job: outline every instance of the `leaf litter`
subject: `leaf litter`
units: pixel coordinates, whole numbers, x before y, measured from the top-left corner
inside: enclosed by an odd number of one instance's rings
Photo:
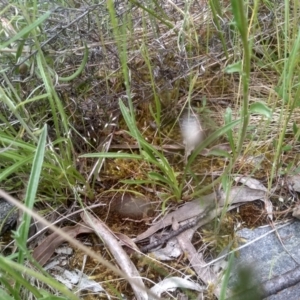
[[[162,230],[166,231],[169,226],[175,231],[185,224],[190,223],[195,219],[197,220],[193,227],[186,230],[166,243],[174,242],[169,251],[167,246],[163,248],[165,257],[160,258],[159,250],[153,251],[151,255],[156,259],[174,259],[184,253],[200,279],[207,285],[214,284],[214,293],[218,298],[220,290],[218,286],[220,278],[218,273],[215,273],[213,267],[208,267],[201,253],[196,250],[191,241],[194,234],[199,227],[206,224],[217,216],[222,212],[223,207],[227,202],[226,211],[246,202],[265,199],[266,191],[261,188],[257,189],[250,188],[244,185],[233,187],[228,196],[223,190],[215,192],[186,203],[173,212],[166,215],[159,221],[154,224],[147,230],[136,237],[136,239],[130,239],[124,235],[115,234],[103,223],[98,219],[87,213],[82,213],[82,217],[88,228],[81,225],[77,225],[70,229],[66,228],[63,230],[70,230],[70,233],[74,235],[85,232],[90,232],[92,228],[97,233],[124,272],[134,278],[141,278],[138,271],[127,254],[122,248],[122,244],[133,249],[134,251],[138,251],[137,243],[145,239],[150,238],[157,232]],[[47,251],[45,245],[53,244],[56,247],[63,242],[53,235],[51,235],[35,250],[34,257],[44,264],[46,260],[53,254],[53,251]],[[143,292],[143,282],[139,279],[139,287],[131,286],[135,292],[137,299],[148,299],[148,295]],[[157,290],[166,291],[170,289],[170,280],[163,283],[159,283],[153,287],[156,295],[160,294]],[[188,285],[183,279],[177,287],[183,286],[188,287]],[[170,250],[176,246],[178,252],[175,254]],[[200,290],[199,285],[195,284],[192,289]],[[176,287],[176,284],[172,283],[172,289]]]
[[[156,260],[174,260],[184,253],[199,279],[208,286],[213,285],[213,292],[217,298],[220,292],[220,273],[215,273],[213,266],[209,268],[201,253],[196,250],[191,241],[198,228],[208,223],[222,213],[224,208],[228,211],[248,202],[259,200],[264,202],[268,197],[267,189],[256,179],[238,176],[234,180],[244,185],[232,187],[228,194],[221,190],[185,203],[174,211],[167,214],[134,239],[130,239],[125,234],[112,233],[105,224],[100,221],[89,214],[82,213],[82,217],[87,227],[80,224],[63,228],[63,230],[67,231],[72,235],[76,236],[81,233],[91,232],[93,230],[99,235],[122,269],[129,275],[135,278],[140,278],[140,275],[129,257],[123,249],[121,245],[128,247],[135,251],[139,251],[137,244],[146,239],[150,239],[150,244],[153,243],[153,239],[159,231],[163,231],[165,236],[175,231],[175,236],[167,241],[164,247],[158,246],[158,248],[150,253]],[[33,255],[43,266],[53,254],[55,249],[64,241],[54,234],[53,234],[46,238],[46,240],[35,249]],[[147,299],[148,295],[143,292],[143,284],[140,280],[141,287],[137,288],[133,286],[137,299]],[[176,235],[176,231],[187,225],[185,231]],[[169,290],[169,284],[166,284],[165,291]]]
[[[144,239],[153,238],[158,231],[170,232],[178,230],[187,224],[193,224],[192,228],[187,228],[185,232],[178,235],[167,241],[167,245],[172,241],[180,253],[182,253],[182,248],[188,249],[187,251],[189,260],[203,282],[207,283],[211,280],[216,278],[216,274],[211,274],[211,270],[207,269],[203,273],[197,263],[193,264],[193,257],[197,255],[197,259],[202,263],[202,258],[190,241],[196,230],[220,214],[226,201],[229,200],[229,206],[223,209],[227,211],[243,203],[259,200],[264,202],[268,214],[270,219],[272,218],[273,207],[269,199],[269,194],[261,188],[257,182],[253,182],[251,178],[245,176],[244,180],[240,178],[240,183],[244,182],[244,187],[233,187],[227,196],[223,191],[216,192],[184,204],[176,210],[166,215],[160,220],[143,233],[139,233],[136,239],[131,239],[125,235],[121,238],[119,234],[115,244],[119,243],[133,248],[137,251],[134,243],[142,242]],[[169,62],[175,60],[177,54],[173,49],[172,37],[163,41],[159,39],[155,38],[152,45],[149,44],[149,49],[154,48],[157,55],[158,59],[151,61],[155,68],[156,77],[160,79],[159,85],[160,97],[163,99],[172,98],[176,93],[176,89],[181,90],[183,85],[183,80],[165,80],[166,69],[169,69],[169,75],[173,72],[173,78],[182,78],[184,74],[189,74],[195,66],[199,66],[205,72],[213,72],[213,77],[205,76],[199,76],[199,80],[195,87],[196,95],[193,99],[199,102],[198,95],[204,93],[210,96],[212,103],[222,102],[227,107],[230,102],[226,100],[232,98],[232,92],[235,88],[235,83],[221,74],[214,73],[214,67],[221,65],[223,68],[224,55],[216,52],[214,47],[210,47],[212,55],[208,56],[197,53],[197,60],[191,63],[196,65],[191,67],[185,68],[179,72],[177,66],[185,66],[185,60],[180,61],[176,61],[176,70]],[[74,94],[78,95],[74,109],[71,100],[70,104],[71,110],[81,112],[79,119],[85,120],[81,127],[75,120],[76,116],[72,111],[72,117],[71,121],[74,121],[76,130],[82,134],[80,141],[86,147],[86,135],[85,128],[89,128],[92,135],[90,138],[100,150],[99,141],[107,134],[104,132],[99,133],[99,120],[107,125],[111,117],[105,116],[117,110],[119,98],[123,96],[120,92],[121,80],[121,76],[118,76],[118,64],[110,57],[106,57],[110,67],[109,72],[106,70],[101,58],[100,70],[96,70],[98,76],[100,80],[97,84],[93,83],[93,87],[88,85],[84,77],[77,80],[68,87]],[[183,127],[184,145],[179,145],[172,143],[171,146],[175,146],[175,151],[185,150],[185,160],[192,151],[203,139],[202,126],[198,115],[192,114],[191,118],[186,118],[183,122]],[[148,70],[143,63],[143,60],[133,52],[134,54],[130,56],[129,61],[132,70],[132,77],[133,93],[151,95],[149,86],[148,77],[136,72],[137,69],[148,74]],[[50,235],[44,244],[42,244],[35,250],[34,255],[39,262],[45,264],[53,254],[53,249],[59,246],[63,241],[54,235]],[[93,175],[106,188],[111,188],[114,184],[107,184],[104,175],[101,179],[97,173],[97,168],[102,169],[103,163],[99,160],[93,167],[87,178],[92,180]],[[270,86],[270,91],[264,91],[269,89],[262,83],[256,82],[249,86],[258,93],[258,85],[261,91],[267,95],[276,94],[272,88],[273,81]],[[61,67],[64,72],[66,64],[71,70],[78,61],[68,58]],[[166,112],[169,108],[171,115],[176,113],[176,108],[172,109],[174,105],[170,102],[169,104],[164,103]],[[69,231],[71,235],[77,236],[76,231],[78,233],[89,232],[78,228],[74,228]],[[92,68],[87,68],[86,73],[87,77],[94,78],[96,73]],[[179,257],[166,248],[165,257]],[[91,94],[81,93],[77,86],[84,85],[84,90],[90,90]],[[218,104],[214,107],[218,115],[222,115],[222,106]],[[114,142],[113,146],[121,148],[120,141],[112,141],[112,134],[108,144]],[[297,184],[298,180],[295,176],[291,180],[295,190],[297,191]],[[117,52],[114,46],[110,45],[108,49],[114,56]],[[74,40],[80,40],[81,36],[75,38],[71,37],[66,38],[63,42]],[[134,151],[139,147],[128,146],[128,141],[125,141],[125,146]],[[206,40],[203,36],[203,27],[196,28],[201,34],[201,39]],[[96,58],[98,49],[91,47],[91,52]],[[82,172],[90,169],[81,161]],[[66,31],[65,34],[77,34],[76,28],[73,30]],[[261,124],[253,117],[251,117],[251,124]],[[164,36],[169,37],[173,31],[165,31]],[[225,81],[225,91],[222,82],[218,88],[218,81]],[[99,224],[98,232],[106,232],[107,228],[102,230]],[[198,19],[203,17],[196,12],[194,16]],[[114,240],[117,234],[113,234],[108,241]],[[77,134],[76,137],[76,147],[80,145]],[[164,87],[167,82],[171,86],[169,90]],[[117,76],[109,78],[108,73],[113,73]],[[156,51],[162,44],[164,51]],[[99,105],[108,108],[104,110],[98,108],[98,103]],[[116,258],[120,249],[113,253]],[[57,89],[62,89],[63,93],[67,93],[62,86]],[[166,8],[166,3],[162,1],[162,7]],[[207,4],[204,3],[206,13],[207,15]],[[127,170],[133,171],[127,164]],[[261,43],[253,43],[258,47]],[[154,145],[160,149],[165,147]],[[108,147],[104,147],[102,148],[106,151]],[[61,37],[57,36],[58,42]],[[93,65],[98,65],[96,61]],[[214,172],[209,172],[206,174],[211,174]],[[144,89],[147,85],[148,90]],[[107,44],[102,46],[106,48]],[[47,245],[53,245],[48,248]],[[206,37],[213,39],[214,37]],[[108,84],[109,88],[105,88]],[[276,112],[272,116],[276,116]],[[152,253],[159,252],[157,250]]]

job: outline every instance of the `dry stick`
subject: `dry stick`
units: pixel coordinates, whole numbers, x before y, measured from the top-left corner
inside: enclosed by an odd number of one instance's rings
[[[296,268],[281,275],[277,276],[258,285],[254,286],[250,289],[245,290],[237,294],[236,294],[226,300],[236,300],[245,298],[252,290],[255,291],[260,291],[262,297],[265,298],[277,293],[285,289],[293,286],[300,282],[300,267],[296,267]]]
[[[141,252],[146,253],[155,248],[162,245],[168,241],[172,238],[177,236],[183,232],[191,228],[195,227],[200,220],[204,218],[204,215],[202,214],[197,217],[196,216],[193,220],[187,221],[189,222],[185,224],[180,226],[178,229],[173,231],[169,233],[164,237],[159,239],[158,240],[153,242],[148,245],[141,247],[140,250]]]
[[[81,250],[91,257],[98,261],[105,266],[111,270],[116,274],[128,281],[132,286],[133,284],[138,288],[142,288],[139,283],[137,283],[135,279],[129,277],[128,275],[121,271],[98,254],[93,251],[76,240],[76,239],[72,238],[62,230],[49,222],[35,212],[29,209],[24,205],[20,202],[12,197],[1,189],[0,190],[0,196],[26,213],[27,213],[38,220],[43,224],[47,226],[52,230],[63,237],[67,241],[75,248],[77,248]],[[159,299],[155,294],[148,289],[146,289],[147,293],[155,299]]]
[[[300,282],[300,268],[298,265],[298,267],[279,276],[276,276],[270,280],[266,281],[262,284],[262,288],[264,293],[264,296],[267,297],[280,291],[292,286]]]

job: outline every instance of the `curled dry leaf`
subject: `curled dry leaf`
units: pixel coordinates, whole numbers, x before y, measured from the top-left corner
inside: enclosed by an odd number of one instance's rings
[[[236,182],[244,184],[246,186],[247,186],[252,189],[259,190],[266,192],[266,194],[268,192],[267,188],[258,180],[250,177],[244,176],[237,176],[234,178]],[[271,201],[267,198],[267,194],[266,195],[264,198],[265,199],[261,199],[264,203],[266,211],[270,220],[273,220],[273,205]]]
[[[244,176],[235,176],[234,179],[237,183],[241,183],[248,187],[252,189],[261,190],[267,192],[267,188],[258,180],[250,177]]]
[[[205,215],[208,211],[214,207],[216,197],[217,197],[215,193],[205,196],[204,196],[199,199],[191,201],[186,203],[177,210],[171,213],[166,215],[164,218],[153,225],[147,230],[143,233],[137,236],[135,242],[145,239],[149,237],[156,232],[161,229],[172,224],[174,218],[177,222],[181,222],[200,215],[202,214]]]
[[[168,241],[164,247],[157,250],[155,250],[155,249],[151,251],[151,256],[152,256],[156,259],[162,261],[170,261],[175,259],[182,255],[182,250],[180,247],[176,238],[173,238],[169,240]],[[154,238],[154,236],[151,236],[150,239],[150,243],[152,243]]]
[[[86,290],[91,291],[95,293],[99,293],[101,292],[106,293],[106,295],[109,299],[109,296],[99,283],[89,278],[87,275],[76,269],[72,271],[60,268],[55,268],[56,273],[54,274],[54,278],[55,278],[60,282],[64,284],[65,286],[71,290],[76,286],[77,291],[78,290]]]
[[[195,283],[187,279],[178,277],[169,277],[156,284],[156,285],[151,288],[151,291],[159,297],[160,297],[162,293],[169,291],[173,291],[177,288],[191,289],[199,292],[204,291],[205,288],[200,286],[198,283]],[[149,298],[149,300],[151,300],[154,298]]]
[[[191,219],[191,218],[196,217],[198,218],[202,216],[204,218],[209,212],[218,208],[222,208],[228,201],[228,206],[235,204],[252,201],[265,199],[266,195],[266,192],[259,190],[252,189],[245,186],[237,186],[232,188],[228,196],[228,200],[225,191],[221,191],[218,195],[214,192],[208,195],[200,197],[200,198],[186,203],[175,211],[167,215],[161,220],[153,225],[143,233],[137,236],[135,242],[137,242],[147,238],[154,234],[156,232],[168,226],[172,225],[173,218],[179,222]]]

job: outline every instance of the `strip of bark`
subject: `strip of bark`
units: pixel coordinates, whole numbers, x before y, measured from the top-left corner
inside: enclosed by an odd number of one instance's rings
[[[104,223],[100,220],[94,217],[88,212],[81,213],[81,217],[86,224],[94,229],[96,233],[103,241],[109,250],[124,273],[133,279],[128,283],[130,283],[135,295],[137,300],[145,300],[149,298],[147,294],[146,289],[140,275],[135,266],[130,259],[126,253],[120,245],[115,236]]]

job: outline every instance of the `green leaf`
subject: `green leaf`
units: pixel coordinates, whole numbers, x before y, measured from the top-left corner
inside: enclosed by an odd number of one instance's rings
[[[22,166],[26,166],[27,164],[32,162],[33,156],[34,155],[29,155],[29,156],[25,158],[22,160],[18,161],[15,163],[6,168],[1,172],[0,177],[0,181],[3,182],[3,180],[15,172],[17,172]]]
[[[153,154],[154,153],[149,150],[151,149],[144,147],[147,149],[145,150],[141,150],[141,153],[143,157],[146,161],[156,165],[158,165],[158,161],[157,160]]]
[[[240,62],[237,62],[227,66],[225,69],[225,72],[229,74],[233,73],[237,73],[242,74],[242,69],[243,71],[242,65],[242,61],[238,61]]]
[[[40,300],[68,300],[68,298],[62,297],[51,295],[45,295],[47,296],[42,296],[44,297],[37,299]]]
[[[17,269],[12,266],[16,265],[24,270],[24,265],[14,262],[0,255],[0,259],[1,273],[3,274],[8,273],[3,277],[5,285],[8,283],[6,279],[8,274],[9,278],[13,278],[15,284],[13,288],[9,288],[10,292],[14,295],[14,299],[18,300],[22,298],[18,296],[20,295],[20,290],[18,287],[22,286],[29,291],[32,295],[32,296],[37,298],[41,297],[41,294],[39,290],[26,279],[25,279],[23,275],[24,273]],[[3,282],[2,278],[0,278],[2,282],[3,284]],[[3,300],[2,296],[0,299]]]
[[[7,300],[13,300],[15,299],[11,297],[2,289],[0,289],[0,299]]]
[[[48,286],[50,290],[57,290],[61,294],[65,296],[65,299],[72,300],[80,300],[77,296],[64,285],[60,283],[48,274],[44,275],[36,271],[32,268],[28,268],[21,264],[19,264],[7,258],[0,255],[0,261],[1,273],[7,272],[10,277],[7,278],[13,278],[15,282],[24,287],[24,291],[26,289],[31,296],[35,299],[45,299],[42,297],[50,296],[50,294],[41,289],[36,288],[36,286],[30,283],[27,278],[24,278],[23,274],[31,278],[35,278],[36,280],[45,284],[45,286]],[[14,295],[14,299],[18,300],[22,298],[17,296],[21,293],[16,290],[15,285],[11,292],[16,292],[18,295]],[[3,278],[0,277],[0,282],[4,280],[8,277],[2,276]],[[0,299],[3,299],[0,293]]]
[[[253,113],[257,113],[266,117],[270,119],[272,116],[272,112],[268,106],[265,103],[261,102],[255,102],[250,105],[250,112]]]
[[[32,144],[24,142],[20,139],[18,139],[14,137],[12,137],[4,133],[0,132],[0,141],[7,146],[14,148],[20,148],[23,150],[27,150],[31,153],[35,150],[35,146]]]
[[[167,184],[170,184],[169,180],[165,178],[165,177],[158,173],[154,172],[149,172],[148,174],[149,178],[155,180],[155,181],[159,181],[163,182]]]
[[[295,136],[298,132],[298,127],[296,123],[294,121],[293,124],[293,132]]]
[[[215,156],[230,158],[231,157],[230,153],[229,153],[226,151],[219,149],[213,149],[209,151],[208,155]]]
[[[292,150],[292,146],[290,145],[284,145],[281,150],[283,151],[281,152],[287,152]]]
[[[133,117],[128,109],[120,99],[119,103],[120,109],[122,113],[122,115],[130,132],[131,135],[135,138],[139,145],[140,145],[141,140],[143,140],[143,138],[138,129],[137,128],[134,116]]]
[[[137,185],[146,184],[153,184],[153,181],[151,180],[143,180],[129,179],[125,179],[127,180],[122,180],[119,182],[126,184],[133,184]]]
[[[235,156],[235,145],[233,136],[233,132],[232,129],[229,129],[227,133],[229,144],[230,142],[230,146],[233,153],[233,156]],[[230,124],[232,121],[232,111],[230,107],[229,106],[226,110],[224,120],[225,118],[225,124]]]
[[[42,132],[37,146],[35,155],[33,161],[31,172],[29,179],[27,190],[26,189],[25,203],[24,203],[27,208],[32,210],[34,205],[37,191],[39,183],[41,171],[42,171],[43,164],[46,145],[47,129],[47,125],[45,125]],[[23,240],[23,242],[18,243],[20,248],[24,247],[26,250],[26,246],[31,220],[31,216],[24,212],[21,223],[24,226],[20,228],[19,233]],[[22,251],[20,251],[18,259],[18,263],[23,264],[24,260],[24,255]],[[15,290],[18,290],[17,286]]]
[[[294,169],[291,173],[291,175],[299,175],[300,173],[300,167],[298,167]]]

